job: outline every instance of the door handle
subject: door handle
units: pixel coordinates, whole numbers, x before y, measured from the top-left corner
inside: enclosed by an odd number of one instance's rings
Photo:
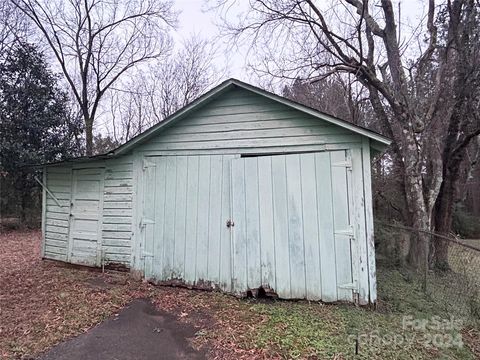
[[[234,226],[234,221],[230,219],[226,221],[226,226],[229,228]]]

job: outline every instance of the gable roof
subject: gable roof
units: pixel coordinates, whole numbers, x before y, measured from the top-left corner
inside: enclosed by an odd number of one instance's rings
[[[376,132],[324,113],[304,105],[238,80],[233,78],[223,82],[165,119],[107,154],[115,156],[126,153],[137,145],[146,141],[160,132],[165,128],[175,122],[186,117],[188,115],[209,103],[228,91],[236,87],[243,89],[283,104],[289,107],[335,125],[342,127],[360,135],[367,137],[373,140],[372,147],[377,150],[383,151],[392,141],[388,138]]]
[[[391,143],[390,139],[376,132],[363,127],[335,117],[291,100],[233,78],[230,78],[202,95],[192,102],[177,111],[165,119],[108,153],[91,156],[83,156],[63,161],[53,162],[49,164],[61,163],[67,161],[84,161],[105,159],[125,154],[136,146],[146,141],[161,132],[170,125],[186,117],[209,103],[235,87],[240,88],[267,98],[314,117],[349,130],[357,134],[367,137],[372,140],[371,147],[377,151],[383,151]]]

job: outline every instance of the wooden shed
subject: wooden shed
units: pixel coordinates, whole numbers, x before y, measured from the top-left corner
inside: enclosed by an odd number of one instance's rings
[[[43,257],[72,263],[95,266],[112,263],[125,265],[150,281],[216,289],[240,295],[260,288],[276,293],[280,298],[373,303],[376,299],[376,291],[370,163],[372,151],[382,151],[391,141],[377,133],[330,116],[234,79],[229,79],[171,116],[108,154],[46,165],[43,174]]]

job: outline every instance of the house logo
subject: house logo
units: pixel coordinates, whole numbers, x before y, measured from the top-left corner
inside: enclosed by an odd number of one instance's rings
[[[361,349],[367,347],[384,347],[407,348],[414,346],[422,346],[426,348],[438,349],[455,348],[462,348],[463,344],[461,331],[464,326],[464,322],[460,319],[454,317],[444,318],[437,316],[433,316],[429,318],[418,318],[411,315],[407,315],[402,317],[401,332],[382,329],[376,329],[369,332],[349,335],[349,342],[356,343],[357,352],[361,354]]]

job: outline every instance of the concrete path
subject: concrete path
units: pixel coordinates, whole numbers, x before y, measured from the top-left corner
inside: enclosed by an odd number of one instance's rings
[[[172,315],[157,311],[151,303],[145,300],[135,300],[134,302],[120,311],[118,316],[107,320],[86,333],[58,345],[39,358],[39,360],[122,360],[143,359],[147,360],[168,359],[205,359],[205,354],[196,351],[189,346],[187,339],[193,337],[195,333],[195,328],[179,322]]]

